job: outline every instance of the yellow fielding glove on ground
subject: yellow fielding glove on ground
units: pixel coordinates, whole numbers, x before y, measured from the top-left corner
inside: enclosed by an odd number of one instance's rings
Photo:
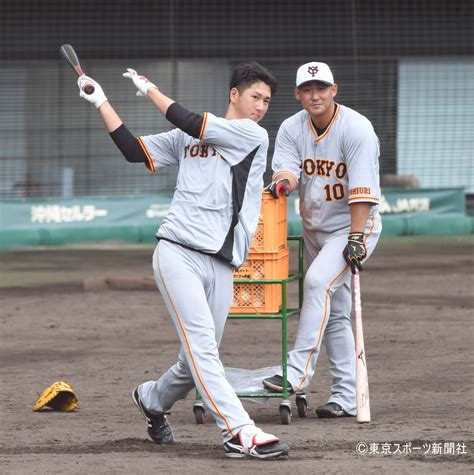
[[[78,406],[78,399],[72,387],[69,383],[62,381],[57,381],[44,390],[34,404],[33,411],[38,411],[46,406],[58,411],[71,412],[75,410]]]

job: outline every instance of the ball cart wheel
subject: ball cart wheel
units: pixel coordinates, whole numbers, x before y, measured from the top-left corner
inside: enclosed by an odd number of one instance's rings
[[[307,399],[305,395],[301,395],[296,397],[296,401],[298,416],[301,418],[306,418],[309,412],[308,406],[308,402]]]
[[[291,422],[292,418],[291,409],[288,405],[282,403],[279,407],[279,411],[282,425],[289,425]]]
[[[200,405],[196,405],[193,407],[193,411],[195,416],[196,424],[203,424],[205,423],[206,415],[204,407]]]

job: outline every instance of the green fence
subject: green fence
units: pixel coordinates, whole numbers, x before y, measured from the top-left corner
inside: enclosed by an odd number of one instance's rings
[[[166,215],[172,198],[171,194],[111,197],[80,197],[68,199],[7,200],[0,201],[0,248],[7,248],[21,246],[56,245],[91,242],[100,242],[112,240],[139,243],[154,242],[157,229]],[[474,227],[473,218],[465,216],[465,196],[462,188],[436,190],[432,189],[411,190],[384,189],[380,207],[383,219],[383,236],[472,234]],[[297,196],[290,196],[288,206],[288,233],[296,235],[301,233],[301,221],[298,208],[299,204]]]

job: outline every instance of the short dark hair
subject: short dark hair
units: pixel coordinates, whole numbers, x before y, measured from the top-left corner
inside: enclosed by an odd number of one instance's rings
[[[272,96],[275,94],[277,86],[276,80],[270,72],[258,63],[253,61],[254,62],[242,63],[238,64],[234,69],[232,75],[229,86],[229,90],[235,87],[241,92],[249,87],[253,84],[260,81],[265,83],[270,87]]]

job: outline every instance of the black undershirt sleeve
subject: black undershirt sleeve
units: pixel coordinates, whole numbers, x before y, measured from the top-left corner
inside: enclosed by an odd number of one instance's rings
[[[110,134],[111,138],[122,153],[128,162],[137,163],[147,162],[147,158],[138,140],[128,129],[123,123],[122,125],[112,132]]]
[[[191,112],[176,102],[175,102],[169,106],[166,112],[166,119],[172,123],[177,127],[186,133],[196,138],[200,138],[200,135],[204,118],[202,115],[196,114]]]

